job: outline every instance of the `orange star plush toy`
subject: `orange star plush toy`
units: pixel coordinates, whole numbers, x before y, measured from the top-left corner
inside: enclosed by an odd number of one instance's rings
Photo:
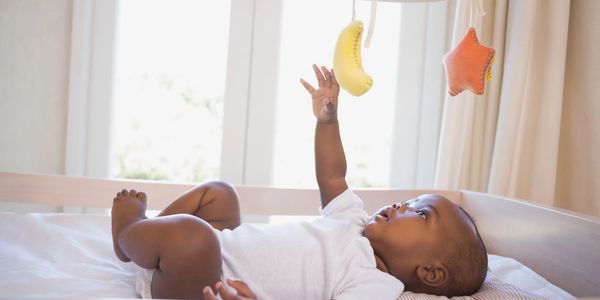
[[[483,46],[479,42],[474,28],[470,27],[464,37],[454,49],[445,55],[444,62],[448,85],[448,93],[452,96],[456,96],[464,90],[468,90],[477,95],[482,95],[484,92],[484,83],[487,71],[490,78],[489,71],[495,51],[491,48]]]

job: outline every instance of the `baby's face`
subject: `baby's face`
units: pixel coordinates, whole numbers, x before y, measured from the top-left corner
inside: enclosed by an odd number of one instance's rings
[[[444,257],[449,248],[444,246],[452,240],[467,238],[474,229],[468,217],[461,211],[459,207],[447,199],[438,195],[423,195],[414,199],[384,207],[374,214],[364,230],[364,234],[369,240],[376,254],[384,263],[389,273],[400,279],[407,278],[417,265],[430,263],[433,258]]]

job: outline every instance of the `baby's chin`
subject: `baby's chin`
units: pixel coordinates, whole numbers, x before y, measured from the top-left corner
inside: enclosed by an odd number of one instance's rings
[[[368,222],[367,223],[367,224],[374,223],[377,215],[378,215],[378,213],[374,213],[376,214],[371,215]]]
[[[376,232],[378,232],[378,228],[376,228],[380,226],[376,224],[378,223],[377,220],[375,218],[376,215],[372,217],[366,225],[363,230],[363,236],[367,238],[371,243],[371,239],[373,234],[377,235]]]

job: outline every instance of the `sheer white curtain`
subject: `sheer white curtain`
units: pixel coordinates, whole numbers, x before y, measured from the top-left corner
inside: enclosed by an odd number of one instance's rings
[[[444,81],[444,71],[441,59],[449,42],[447,38],[447,24],[451,23],[454,1],[442,1],[427,3],[403,3],[402,11],[400,41],[401,46],[398,55],[398,65],[401,69],[396,84],[396,101],[393,137],[390,185],[399,188],[432,188],[434,184],[433,180],[436,169],[436,160],[439,134],[445,90]]]
[[[446,97],[438,154],[435,184],[436,188],[459,189],[468,189],[530,200],[548,204],[553,204],[557,170],[561,115],[565,72],[570,0],[495,1],[483,1],[484,10],[488,13],[482,18],[476,18],[474,24],[482,44],[492,46],[496,51],[496,62],[492,67],[493,78],[487,84],[484,96],[475,96],[467,92],[453,98]],[[458,1],[453,33],[453,46],[462,37],[468,26],[471,1]]]
[[[558,206],[600,217],[600,161],[600,136],[597,131],[600,126],[600,103],[599,99],[600,87],[597,83],[600,73],[600,53],[597,49],[600,45],[600,1],[590,0],[571,0],[566,73],[563,112],[561,123],[561,133],[558,174],[555,200]]]
[[[117,0],[98,1],[84,0],[73,1],[72,21],[69,89],[65,159],[65,175],[107,177],[109,173],[110,131],[112,124],[110,120],[111,110],[113,70],[115,23],[117,11]]]

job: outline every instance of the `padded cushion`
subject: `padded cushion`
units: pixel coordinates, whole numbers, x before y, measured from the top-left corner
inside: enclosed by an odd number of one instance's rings
[[[405,292],[397,299],[401,300],[438,300],[442,299],[463,300],[515,299],[576,299],[563,290],[555,286],[539,275],[521,263],[511,258],[494,255],[488,255],[488,273],[484,283],[480,290],[476,293],[470,296],[456,297],[449,298],[444,296],[437,296],[419,293]]]

